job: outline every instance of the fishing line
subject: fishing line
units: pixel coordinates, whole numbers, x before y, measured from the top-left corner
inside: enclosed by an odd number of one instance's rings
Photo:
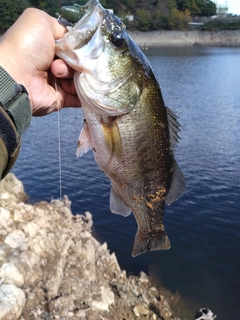
[[[59,195],[61,201],[62,199],[62,169],[61,152],[61,136],[60,119],[60,107],[58,104],[58,110],[57,115],[58,113],[57,122],[58,140],[58,153],[59,171]],[[55,88],[56,92],[58,91],[56,77],[54,80],[55,84]]]
[[[61,201],[62,199],[62,170],[61,153],[61,138],[60,121],[60,107],[58,104],[58,113],[57,111],[58,116],[57,120],[58,134],[58,148],[59,172],[59,195]],[[58,92],[57,82],[55,77],[54,76],[55,88],[56,92]],[[59,21],[61,17],[60,14],[57,19],[57,21]]]

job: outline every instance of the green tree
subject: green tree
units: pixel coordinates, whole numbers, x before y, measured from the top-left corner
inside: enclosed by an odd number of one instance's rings
[[[52,4],[49,0],[49,2],[46,0],[29,0],[29,1],[33,7],[38,8],[45,11],[48,9],[50,3],[52,6]]]
[[[191,13],[191,15],[208,16],[217,14],[216,13],[216,5],[213,1],[209,0],[177,0],[177,9],[181,11],[185,11],[187,8]]]
[[[166,5],[169,10],[171,10],[175,8],[176,6],[176,0],[166,0]]]
[[[125,0],[125,2],[126,6],[129,11],[129,12],[133,13],[135,11],[136,7],[136,0]]]
[[[21,1],[17,0],[1,0],[0,3],[0,18],[1,16],[0,23],[0,32],[2,33],[6,31],[17,19],[22,12],[28,7],[30,6],[30,3],[26,0]]]
[[[122,10],[122,4],[117,0],[106,0],[106,7],[109,8],[113,9],[115,14],[119,14],[117,13]]]
[[[191,16],[210,16],[216,14],[216,4],[211,0],[121,0],[99,0],[104,7],[113,9],[115,14],[124,17],[128,14],[133,14],[135,20],[132,22],[125,19],[125,23],[128,27],[145,31],[164,28],[169,29],[182,29],[186,28],[187,24],[191,19]],[[75,2],[83,6],[88,0],[4,0],[0,0],[0,32],[4,32],[7,28],[11,26],[21,13],[28,7],[35,7],[41,9],[54,16],[56,12],[60,12],[60,8],[65,5],[72,6]]]
[[[182,30],[186,28],[191,20],[191,18],[189,10],[187,9],[183,12],[184,11],[180,11],[175,8],[173,8],[170,13],[169,15],[163,15],[162,18],[163,24],[166,29],[172,30],[179,29],[177,30]]]
[[[209,0],[206,0],[205,3],[205,4],[202,10],[202,15],[205,16],[209,16],[216,15],[216,9],[217,11],[216,3],[213,2]]]
[[[138,29],[142,31],[148,31],[152,26],[152,17],[150,12],[145,9],[137,9],[135,17],[136,23],[137,30]]]
[[[161,16],[162,18],[162,11],[161,4],[159,3],[157,3],[156,8],[153,13],[152,18],[154,22],[154,25],[155,29],[160,29],[162,25]]]

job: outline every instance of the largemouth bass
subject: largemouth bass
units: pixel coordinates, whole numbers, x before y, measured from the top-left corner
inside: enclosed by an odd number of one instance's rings
[[[164,208],[165,202],[169,205],[181,196],[185,189],[184,177],[174,159],[173,150],[178,140],[179,125],[173,112],[165,107],[159,84],[147,59],[128,34],[123,24],[118,17],[103,8],[97,0],[90,0],[83,8],[80,19],[73,27],[69,27],[64,37],[56,42],[56,54],[65,61],[75,70],[74,81],[84,114],[85,121],[79,137],[77,155],[81,155],[92,148],[95,159],[99,167],[111,181],[110,208],[111,212],[127,216],[133,212],[138,225],[131,256],[136,256],[149,250],[170,249],[170,242],[164,228],[163,221]]]

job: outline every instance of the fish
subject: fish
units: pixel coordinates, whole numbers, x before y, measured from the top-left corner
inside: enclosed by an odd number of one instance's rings
[[[179,122],[173,112],[165,106],[159,83],[147,58],[129,35],[123,22],[115,15],[102,7],[97,0],[90,0],[81,12],[80,20],[70,26],[64,37],[56,41],[56,55],[62,59],[74,69],[74,82],[84,115],[84,123],[78,141],[77,156],[81,156],[92,148],[97,165],[111,181],[110,202],[110,211],[126,217],[133,213],[138,226],[132,249],[132,256],[134,257],[148,251],[169,249],[171,245],[163,223],[165,204],[169,205],[183,194],[185,189],[185,182],[184,177],[174,158],[174,150],[179,138]]]

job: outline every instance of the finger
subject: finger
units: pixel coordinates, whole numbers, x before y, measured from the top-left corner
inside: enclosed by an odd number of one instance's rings
[[[80,102],[76,95],[74,95],[66,94],[63,90],[59,88],[59,89],[56,93],[52,87],[50,90],[53,99],[52,100],[52,104],[51,102],[48,106],[44,105],[40,106],[42,107],[33,108],[32,112],[33,116],[44,116],[51,113],[55,111],[59,111],[63,108],[71,107],[76,108],[80,108],[81,106]]]
[[[73,95],[67,94],[65,98],[65,105],[62,107],[66,108],[71,107],[77,108],[80,108],[81,106],[80,102],[77,96]]]
[[[60,82],[59,83],[61,87],[67,94],[71,94],[76,95],[77,93],[73,80],[67,79],[60,79]]]
[[[52,28],[54,36],[54,39],[57,40],[62,38],[67,31],[66,27],[61,23],[58,20],[58,19],[51,17]]]
[[[77,93],[73,80],[73,79],[62,78],[54,77],[53,73],[50,72],[49,75],[49,85],[53,87],[56,91],[60,89],[64,91],[67,94],[71,94],[76,95]]]
[[[56,93],[57,99],[56,98],[57,103],[54,111],[60,110],[60,109],[68,107],[80,108],[81,106],[80,100],[78,98],[76,94],[71,94],[67,93],[63,90],[61,86],[60,87],[58,84]]]
[[[60,59],[57,59],[53,61],[51,65],[51,71],[54,76],[58,78],[72,78],[74,73],[73,69],[68,66],[64,61]]]

